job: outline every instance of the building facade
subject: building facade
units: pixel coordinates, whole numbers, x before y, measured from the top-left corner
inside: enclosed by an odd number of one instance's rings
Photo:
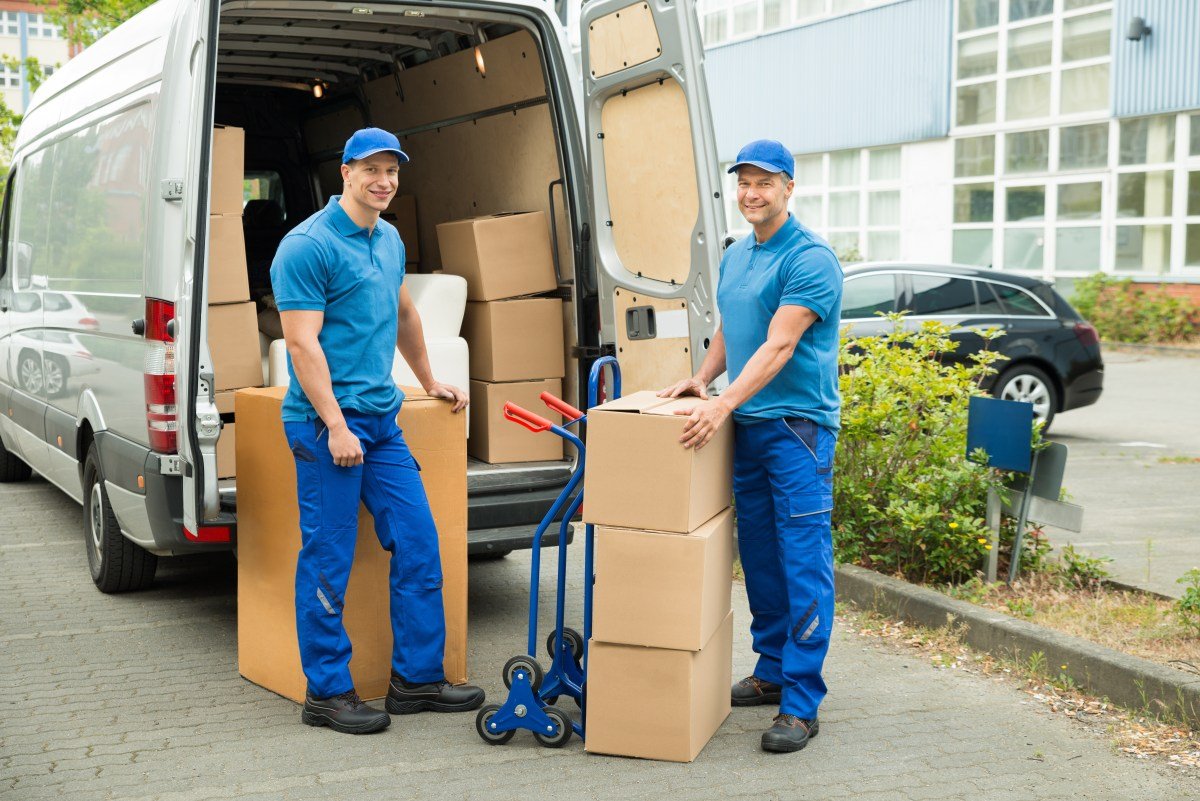
[[[1121,276],[1200,285],[1200,2],[1189,0],[701,0],[700,17],[706,40],[706,65],[721,160],[732,161],[741,142],[767,136],[786,142],[798,156],[793,212],[851,259],[947,262],[999,267],[1066,282],[1099,271]],[[731,176],[729,218],[734,231],[748,230],[736,210]]]
[[[15,0],[0,0],[0,54],[22,65],[27,57],[36,58],[46,74],[52,74],[55,69],[74,55],[58,29],[45,18],[43,5]],[[24,69],[8,64],[0,64],[0,92],[9,108],[18,113],[23,113],[31,98],[32,92]]]

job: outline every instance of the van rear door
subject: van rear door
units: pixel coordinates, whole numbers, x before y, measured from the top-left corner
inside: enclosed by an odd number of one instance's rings
[[[214,402],[214,370],[207,339],[207,234],[214,111],[217,28],[219,9],[215,0],[199,0],[185,12],[180,39],[187,45],[187,68],[175,73],[180,83],[175,88],[187,91],[190,100],[182,130],[187,132],[188,148],[182,198],[185,209],[183,266],[176,306],[176,341],[175,387],[185,536],[194,541],[229,541],[231,517],[220,512],[215,446],[220,430],[220,417]]]
[[[725,229],[716,147],[703,68],[703,51],[693,0],[634,2],[627,0],[594,0],[584,5],[581,15],[586,127],[592,182],[595,241],[603,342],[615,344],[626,391],[660,388],[695,373],[717,328],[716,287],[721,245]]]

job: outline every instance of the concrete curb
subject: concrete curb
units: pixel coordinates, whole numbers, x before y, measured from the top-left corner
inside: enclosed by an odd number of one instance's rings
[[[1103,349],[1121,352],[1142,353],[1190,358],[1200,358],[1200,348],[1191,348],[1178,346],[1102,341],[1101,345]]]
[[[942,593],[855,566],[839,565],[836,569],[837,599],[929,628],[945,627],[950,620],[963,628],[963,640],[972,647],[1000,658],[1026,661],[1033,652],[1043,652],[1048,673],[1068,675],[1080,688],[1134,711],[1146,711],[1200,727],[1200,676],[1180,671],[946,596]]]

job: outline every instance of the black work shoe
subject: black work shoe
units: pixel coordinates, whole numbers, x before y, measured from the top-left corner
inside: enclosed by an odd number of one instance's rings
[[[762,750],[772,752],[794,752],[803,749],[811,738],[815,738],[819,732],[819,723],[817,718],[809,719],[804,719],[788,714],[780,714],[774,718],[772,727],[762,734],[761,745]]]
[[[390,725],[390,716],[385,712],[373,708],[362,702],[356,692],[352,691],[324,699],[318,699],[306,694],[305,704],[302,713],[302,722],[311,726],[327,726],[335,731],[353,734],[366,734],[381,731]]]
[[[768,704],[779,704],[782,696],[782,686],[765,681],[751,674],[731,687],[731,702],[733,706],[748,706]]]
[[[392,672],[386,703],[387,711],[394,714],[411,714],[426,710],[441,712],[463,712],[473,710],[481,706],[486,696],[482,689],[469,685],[452,685],[446,680],[424,684],[410,683],[397,674]]]

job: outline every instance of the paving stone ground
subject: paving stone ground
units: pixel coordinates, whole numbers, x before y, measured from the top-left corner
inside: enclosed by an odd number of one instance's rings
[[[0,799],[18,801],[47,798],[200,801],[211,799],[542,799],[557,796],[596,799],[987,799],[1149,799],[1167,801],[1200,798],[1200,784],[1161,767],[1123,757],[1105,739],[1044,711],[1009,684],[931,667],[921,659],[888,652],[846,631],[837,631],[826,670],[831,693],[822,710],[822,734],[799,755],[767,755],[757,749],[758,736],[772,715],[762,708],[736,709],[694,764],[683,765],[587,755],[576,739],[561,750],[545,750],[521,733],[503,748],[484,745],[473,731],[473,715],[399,716],[384,734],[356,738],[300,725],[298,706],[243,680],[236,671],[236,571],[231,556],[163,560],[154,590],[125,596],[102,596],[89,581],[76,504],[41,479],[0,487]],[[499,668],[523,647],[528,553],[471,566],[471,675],[496,701],[503,700]],[[735,585],[735,676],[752,669],[745,592]],[[575,548],[572,575],[578,577],[579,548]]]

